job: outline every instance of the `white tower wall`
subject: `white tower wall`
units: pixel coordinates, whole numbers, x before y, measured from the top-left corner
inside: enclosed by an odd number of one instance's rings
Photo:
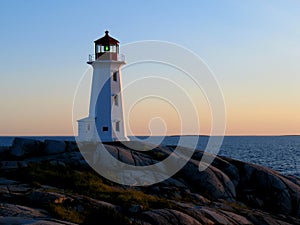
[[[121,67],[126,63],[124,61],[106,60],[96,60],[90,63],[93,67],[93,75],[91,89],[91,94],[89,112],[89,117],[82,119],[78,121],[78,127],[79,131],[78,138],[79,141],[90,141],[94,142],[101,141],[105,142],[116,141],[121,141],[128,140],[124,124],[123,106],[122,83]]]

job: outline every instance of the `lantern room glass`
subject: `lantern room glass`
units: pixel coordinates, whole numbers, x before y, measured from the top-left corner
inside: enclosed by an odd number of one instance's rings
[[[115,53],[119,53],[119,46],[117,45],[96,45],[96,53],[103,53],[108,52]]]

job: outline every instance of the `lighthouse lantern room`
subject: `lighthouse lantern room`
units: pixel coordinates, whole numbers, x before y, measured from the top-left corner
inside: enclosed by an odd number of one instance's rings
[[[123,106],[122,83],[121,67],[125,64],[125,59],[119,55],[119,41],[109,36],[109,32],[105,30],[105,35],[101,38],[95,41],[95,55],[90,55],[88,63],[93,67],[93,72],[89,111],[89,117],[78,120],[78,140],[82,142],[96,142],[100,141],[102,142],[121,141],[128,140],[124,124]]]
[[[101,57],[103,59],[117,60],[118,59],[119,49],[119,41],[113,38],[108,35],[108,31],[106,31],[105,34],[105,36],[95,41],[95,58],[98,59]]]

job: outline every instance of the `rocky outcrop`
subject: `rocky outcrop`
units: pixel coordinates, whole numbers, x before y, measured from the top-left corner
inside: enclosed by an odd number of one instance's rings
[[[15,138],[13,142],[12,146],[10,149],[10,155],[17,157],[21,157],[33,155],[39,153],[41,148],[42,142],[36,141],[36,140],[21,138]]]
[[[64,153],[66,150],[66,143],[63,141],[49,140],[45,140],[45,146],[44,150],[45,154],[50,155]]]
[[[267,168],[255,165],[247,164],[239,162],[233,162],[239,167],[242,177],[238,184],[237,188],[239,195],[239,199],[243,201],[249,205],[256,208],[267,209],[271,212],[276,213],[282,213],[300,217],[300,189],[298,185],[290,181],[287,177],[283,176],[278,173]]]
[[[271,224],[300,224],[300,178],[282,175],[277,172],[267,168],[223,157],[216,157],[197,150],[187,164],[174,176],[160,183],[154,185],[136,188],[117,185],[109,182],[91,189],[91,197],[85,190],[85,182],[98,182],[88,177],[83,179],[80,184],[76,179],[61,180],[51,182],[46,178],[41,179],[42,183],[33,183],[25,180],[17,175],[26,168],[35,168],[34,165],[46,165],[50,168],[57,168],[60,173],[74,171],[74,174],[90,173],[91,171],[74,142],[54,141],[48,141],[42,142],[34,140],[17,138],[10,149],[1,150],[0,205],[0,224],[73,224],[54,217],[51,206],[57,210],[68,210],[66,214],[62,211],[60,215],[66,215],[66,220],[74,213],[86,215],[89,210],[96,215],[85,224],[91,224],[99,219],[93,210],[100,210],[106,215],[113,215],[111,219],[115,219],[111,224],[127,224],[116,219],[125,216],[131,224],[167,224]],[[170,146],[166,147],[159,146],[148,152],[149,145],[129,143],[126,147],[119,143],[107,143],[105,145],[112,156],[125,163],[138,166],[152,165],[169,156],[173,152],[175,147]],[[199,172],[199,162],[203,156],[207,158],[214,157],[213,163],[205,170]],[[135,191],[144,194],[132,202],[130,195]],[[142,201],[147,195],[152,202],[155,198],[157,203],[150,205]],[[116,204],[117,198],[120,204]],[[78,182],[72,184],[67,182]],[[72,189],[74,184],[76,188]]]
[[[0,215],[6,215],[0,217],[0,224],[21,225],[70,225],[74,225],[74,223],[72,223],[55,219],[49,217],[47,212],[43,210],[30,208],[25,206],[18,205],[5,203],[0,203]],[[17,217],[15,216],[18,215]]]
[[[201,223],[199,222],[194,218],[188,215],[176,210],[168,209],[160,209],[156,210],[153,210],[144,212],[141,216],[144,221],[149,223],[150,224],[155,224],[159,225],[172,224],[193,225],[201,225]]]
[[[236,196],[235,186],[234,185],[227,175],[217,168],[212,166],[203,171],[199,172],[198,167],[199,162],[192,159],[186,165],[181,171],[182,176],[196,191],[201,193],[205,193],[206,196],[215,200],[220,199],[233,200]]]
[[[7,154],[9,152],[10,148],[6,146],[0,146],[0,156]]]

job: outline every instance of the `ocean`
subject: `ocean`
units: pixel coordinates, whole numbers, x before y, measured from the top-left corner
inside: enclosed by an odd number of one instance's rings
[[[300,177],[300,136],[225,136],[222,145],[218,154],[224,156],[239,160],[256,164],[268,167],[286,175],[292,175]],[[181,137],[177,136],[170,136],[168,137],[156,137],[157,141],[162,139],[161,145],[176,145]],[[43,141],[44,139],[73,141],[76,139],[70,136],[64,137],[63,136],[55,137],[52,136],[46,137],[37,136],[39,137],[25,137]],[[197,148],[202,150],[206,147],[209,137],[205,136],[200,136],[197,144]],[[9,146],[12,144],[14,137],[0,137],[0,146]],[[144,136],[139,138],[145,138]]]

